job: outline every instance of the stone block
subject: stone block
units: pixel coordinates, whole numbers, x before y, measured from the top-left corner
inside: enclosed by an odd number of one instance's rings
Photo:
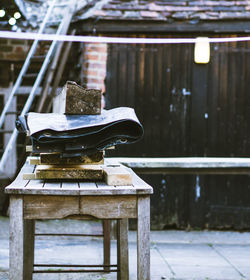
[[[89,89],[80,86],[76,83],[71,81],[67,81],[61,93],[56,97],[55,102],[55,108],[58,113],[64,114],[87,115],[95,115],[101,113],[101,89]]]

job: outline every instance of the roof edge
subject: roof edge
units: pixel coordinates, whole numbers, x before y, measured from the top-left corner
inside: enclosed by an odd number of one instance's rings
[[[208,21],[197,22],[197,23],[178,21],[180,22],[167,22],[151,21],[147,23],[139,21],[117,20],[106,20],[86,19],[88,20],[79,21],[72,24],[77,28],[77,33],[82,34],[91,34],[114,33],[118,34],[127,33],[135,34],[168,33],[199,33],[204,32],[216,34],[221,33],[237,33],[250,34],[250,20],[232,21],[220,21],[221,24],[218,24],[218,21],[214,22]]]

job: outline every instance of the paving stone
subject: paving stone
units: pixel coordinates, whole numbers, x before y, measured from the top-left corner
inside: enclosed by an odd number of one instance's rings
[[[219,267],[224,266],[226,267],[230,265],[209,246],[204,244],[161,244],[155,243],[161,253],[165,259],[171,266],[174,265],[197,266],[208,266]]]
[[[249,264],[250,252],[250,232],[238,233],[239,232],[196,231],[191,232],[179,231],[151,231],[151,280],[160,280],[164,279],[171,280],[243,280],[250,279],[250,268]],[[85,237],[43,237],[36,237],[36,242],[35,261],[41,263],[55,263],[78,264],[82,263],[87,264],[93,263],[100,264],[103,260],[103,255],[102,240],[97,238]],[[54,220],[56,221],[38,221],[36,227],[39,232],[92,233],[101,231],[102,227],[99,221]],[[116,280],[116,273],[85,273],[87,274],[75,273],[71,274],[63,273],[56,274],[52,273],[46,274],[34,274],[33,280]],[[0,280],[8,280],[9,245],[8,228],[9,222],[8,218],[0,217]],[[129,259],[130,279],[135,280],[137,277],[137,254],[136,231],[129,231]],[[116,241],[111,240],[111,263],[115,265],[117,253]]]
[[[243,275],[248,279],[250,279],[250,268],[248,260],[250,259],[250,245],[230,244],[216,244],[218,245],[214,245],[215,250],[219,253],[226,259]]]
[[[189,280],[196,280],[200,279],[205,280],[210,280],[214,279],[219,280],[243,280],[244,278],[236,272],[236,271],[229,267],[223,267],[203,266],[194,266],[176,265],[171,267],[173,268],[173,269],[176,274],[175,273],[174,279]]]

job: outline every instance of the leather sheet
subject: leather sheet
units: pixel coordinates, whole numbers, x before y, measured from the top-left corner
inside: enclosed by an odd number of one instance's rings
[[[102,150],[111,146],[121,144],[127,144],[137,142],[143,135],[143,128],[136,115],[134,109],[126,107],[121,107],[109,110],[102,110],[101,115],[68,115],[52,113],[28,113],[25,118],[19,118],[17,122],[17,128],[20,130],[25,131],[29,130],[32,142],[32,150],[34,153],[49,152],[60,152],[63,157],[79,156],[93,153],[99,150]]]

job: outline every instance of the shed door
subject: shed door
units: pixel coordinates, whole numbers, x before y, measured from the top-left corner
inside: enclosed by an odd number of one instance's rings
[[[121,156],[176,157],[183,156],[239,156],[250,157],[250,92],[249,88],[250,74],[250,42],[241,42],[237,43],[225,43],[211,44],[211,61],[205,65],[198,65],[193,62],[193,54],[194,48],[193,44],[157,45],[134,45],[110,44],[107,67],[107,81],[106,94],[109,107],[124,106],[130,106],[134,108],[145,129],[144,139],[137,144],[117,148],[114,155]],[[161,176],[155,177],[149,176],[148,180],[152,180],[155,190],[153,212],[158,223],[162,226],[172,224],[183,227],[188,225],[204,227],[220,227],[224,222],[224,226],[237,228],[250,227],[250,223],[247,219],[250,202],[250,181],[248,176],[189,176]]]

